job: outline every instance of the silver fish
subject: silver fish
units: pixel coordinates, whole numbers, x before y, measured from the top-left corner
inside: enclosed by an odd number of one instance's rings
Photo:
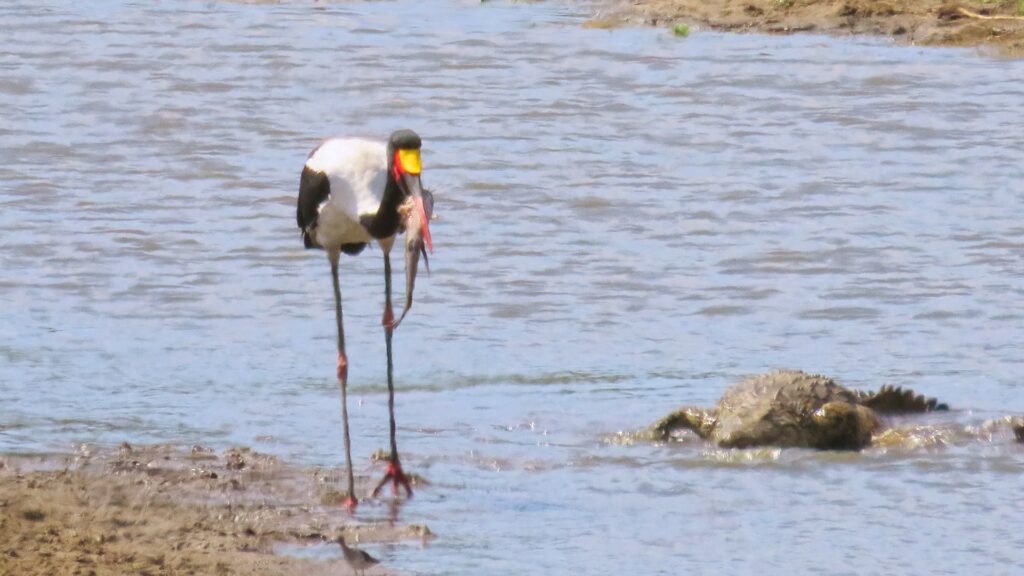
[[[406,301],[402,313],[392,324],[392,329],[397,328],[412,306],[414,290],[420,256],[423,256],[425,266],[429,275],[429,259],[427,255],[428,249],[432,254],[432,241],[429,229],[429,223],[432,216],[434,201],[432,193],[425,189],[419,194],[414,193],[407,198],[399,208],[399,212],[402,216],[405,233]]]

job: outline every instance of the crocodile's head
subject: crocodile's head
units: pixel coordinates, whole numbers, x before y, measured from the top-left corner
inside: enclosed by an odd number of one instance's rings
[[[1015,418],[1011,424],[1016,438],[1018,442],[1024,443],[1024,418]]]
[[[870,444],[873,433],[880,428],[880,423],[871,409],[857,404],[839,401],[826,403],[813,413],[812,420],[814,426],[815,446],[822,449],[835,449],[858,450],[863,448]]]

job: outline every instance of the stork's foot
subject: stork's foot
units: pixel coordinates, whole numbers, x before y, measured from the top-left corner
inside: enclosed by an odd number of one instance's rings
[[[350,513],[355,511],[356,507],[357,509],[358,501],[354,495],[350,495],[343,500],[342,504]]]
[[[392,308],[388,303],[385,307],[382,319],[382,325],[387,329],[392,329],[394,322],[394,316]]]
[[[339,353],[337,361],[337,377],[340,382],[347,382],[348,365],[347,356],[343,353]]]
[[[401,315],[390,324],[386,329],[392,331],[396,330],[399,325],[402,321],[406,315],[408,311],[408,305],[403,311]]]
[[[393,459],[389,462],[385,475],[373,491],[372,496],[376,498],[384,485],[391,481],[393,494],[398,495],[400,486],[404,487],[407,497],[413,496],[410,480],[405,474],[402,469],[401,462],[397,459]]]

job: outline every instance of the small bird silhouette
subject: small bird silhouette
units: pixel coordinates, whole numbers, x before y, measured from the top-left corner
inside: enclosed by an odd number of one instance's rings
[[[337,541],[341,548],[345,559],[356,575],[364,574],[367,569],[379,564],[379,561],[366,552],[355,548],[349,547],[346,543],[344,537],[339,537]]]

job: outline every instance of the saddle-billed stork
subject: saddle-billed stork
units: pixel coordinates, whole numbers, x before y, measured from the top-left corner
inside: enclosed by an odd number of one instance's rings
[[[400,485],[412,496],[410,482],[402,470],[396,443],[392,348],[392,334],[411,307],[419,258],[422,253],[426,263],[426,250],[432,248],[429,226],[433,205],[433,195],[421,186],[421,138],[411,130],[398,130],[392,134],[386,143],[356,138],[329,138],[310,152],[301,175],[297,206],[297,221],[306,248],[319,248],[325,250],[331,266],[334,293],[337,333],[337,376],[341,390],[348,487],[346,505],[353,509],[357,503],[354,488],[347,407],[347,384],[348,362],[346,354],[338,266],[341,253],[357,255],[373,240],[382,247],[384,258],[385,298],[382,322],[386,339],[390,424],[390,458],[386,474],[373,491],[374,497],[390,479],[396,494]],[[390,252],[396,236],[404,230],[406,237],[405,257],[406,271],[406,301],[401,316],[395,320],[392,308]]]

